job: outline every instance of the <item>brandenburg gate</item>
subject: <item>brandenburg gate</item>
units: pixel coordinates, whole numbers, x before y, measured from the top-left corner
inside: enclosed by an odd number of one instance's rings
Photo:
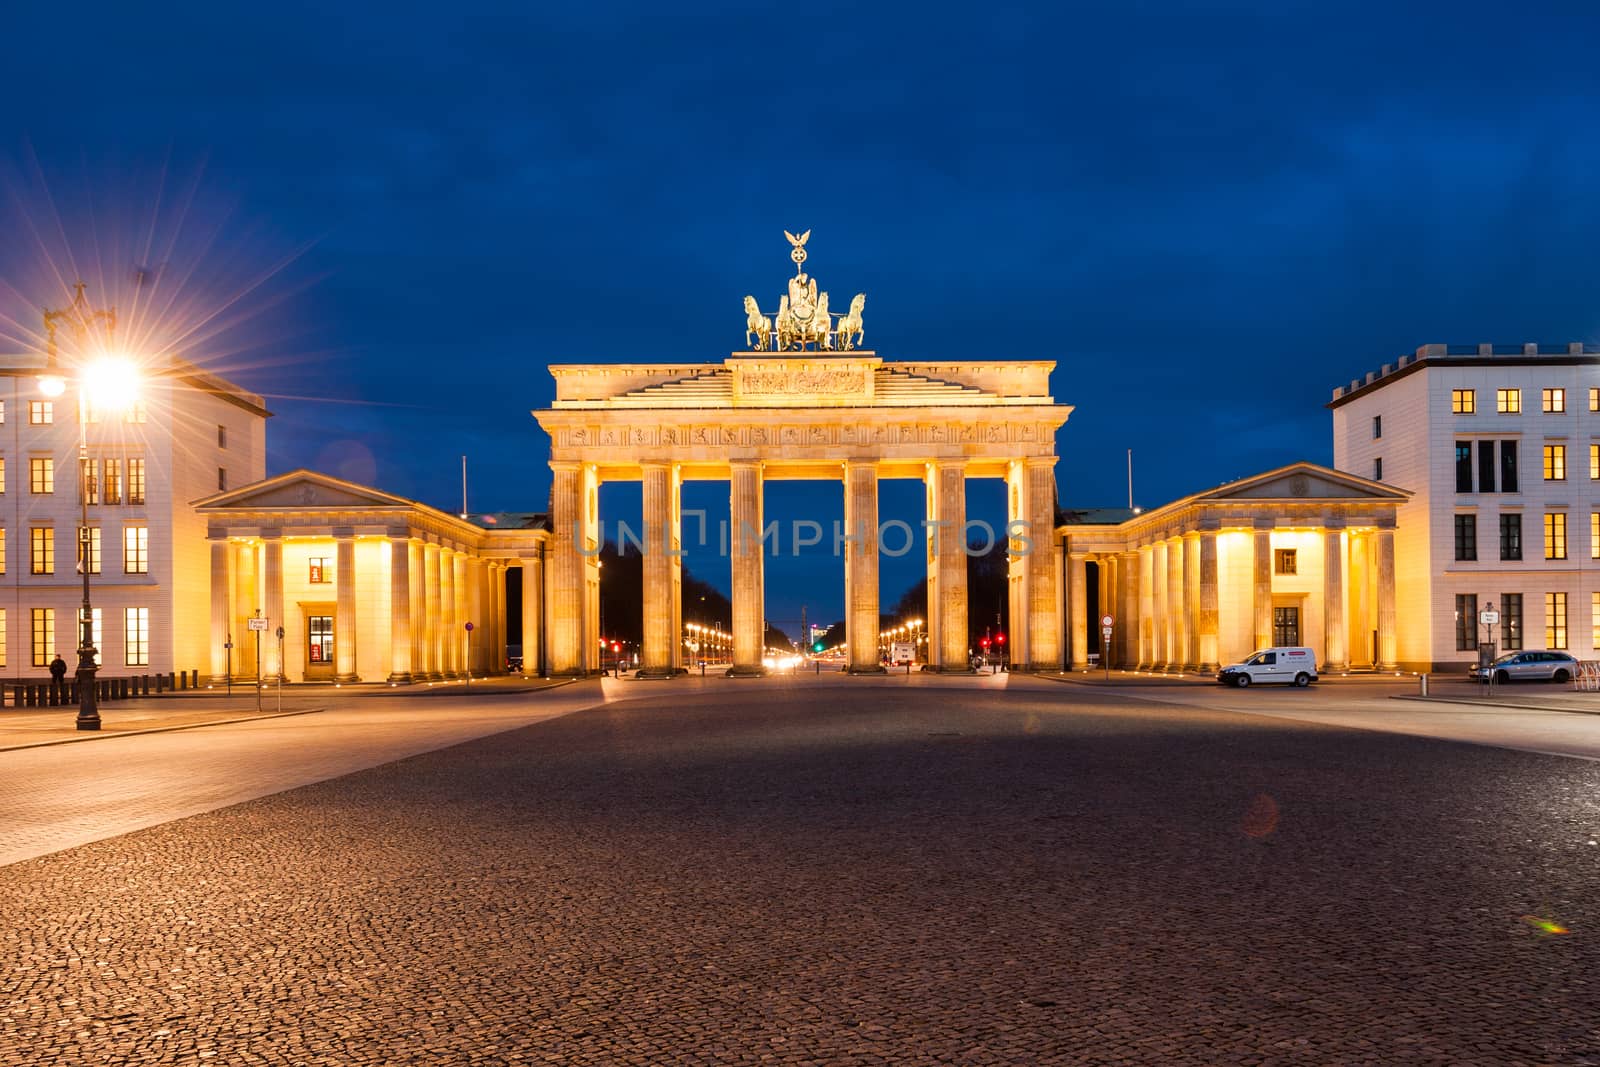
[[[968,670],[966,480],[1002,477],[1007,483],[1011,649],[1017,668],[1061,669],[1060,580],[1054,543],[1056,513],[1055,434],[1073,409],[1055,403],[1048,390],[1053,361],[888,361],[862,347],[864,295],[857,295],[843,314],[828,310],[828,296],[804,270],[808,232],[788,236],[796,272],[771,316],[746,296],[746,349],[713,363],[551,365],[557,391],[551,408],[533,413],[551,438],[553,532],[548,574],[550,667],[557,674],[584,674],[599,669],[599,486],[606,481],[640,481],[644,514],[642,674],[667,675],[681,670],[681,485],[688,480],[727,480],[730,490],[733,674],[762,672],[764,484],[785,478],[842,481],[845,523],[834,543],[844,551],[849,670],[879,671],[879,480],[914,477],[926,485],[929,667],[955,671]]]

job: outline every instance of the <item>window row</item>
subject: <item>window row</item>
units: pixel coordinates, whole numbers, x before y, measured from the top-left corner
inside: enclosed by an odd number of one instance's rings
[[[1543,558],[1547,560],[1564,560],[1568,558],[1568,517],[1566,512],[1549,512],[1543,514]],[[1459,561],[1478,561],[1478,515],[1474,513],[1459,513],[1454,516],[1454,560]],[[1503,561],[1518,561],[1523,559],[1522,513],[1511,512],[1499,514],[1499,559]],[[1590,512],[1590,558],[1600,560],[1600,512]]]
[[[1522,414],[1522,390],[1518,388],[1495,389],[1495,411],[1500,414]],[[1540,390],[1540,411],[1547,414],[1561,414],[1567,411],[1566,388],[1546,388]],[[1452,389],[1451,394],[1451,412],[1458,415],[1468,415],[1477,413],[1477,391],[1473,389]],[[1588,411],[1600,413],[1600,388],[1592,387],[1588,389]],[[1376,423],[1374,437],[1381,436],[1381,430]]]
[[[74,631],[65,650],[58,649],[56,630],[56,608],[32,608],[30,612],[31,634],[31,666],[46,669],[61,651],[64,658],[76,648],[80,635]],[[128,666],[150,666],[150,609],[146,607],[123,608],[123,665]],[[96,650],[95,663],[102,666],[105,647],[102,625],[103,610],[95,607],[92,611],[92,642]],[[7,666],[8,633],[6,611],[0,607],[0,669]],[[76,655],[72,653],[68,671],[76,667]]]
[[[1481,623],[1477,594],[1457,594],[1455,598],[1456,650],[1461,651],[1475,651],[1480,640],[1488,641],[1491,630]],[[1519,651],[1525,648],[1523,593],[1504,593],[1499,597],[1497,646],[1504,651]],[[1569,646],[1568,592],[1544,593],[1544,647],[1551,650],[1566,650]],[[1591,597],[1591,646],[1600,650],[1600,592],[1592,592]]]
[[[51,400],[30,400],[28,404],[29,425],[44,426],[54,425],[55,403]],[[143,400],[134,400],[122,413],[124,423],[143,424],[148,422],[148,410]],[[86,409],[86,422],[97,423],[101,421],[99,410],[91,406]],[[0,400],[0,425],[5,422],[5,403]]]
[[[56,573],[56,539],[54,527],[41,525],[29,527],[29,557],[30,573],[36,575],[52,575]],[[142,525],[124,526],[122,538],[123,574],[149,574],[149,528]],[[102,574],[101,554],[102,532],[99,526],[81,527],[77,528],[75,573],[83,574],[85,558],[89,574]],[[0,527],[0,575],[6,574],[6,546],[5,531]]]
[[[141,458],[91,458],[81,462],[79,485],[80,501],[91,504],[115,504],[142,505],[146,503],[146,461]],[[29,486],[31,494],[46,495],[55,493],[55,459],[48,456],[29,457]],[[5,492],[5,458],[0,456],[0,494]]]
[[[1455,488],[1458,493],[1474,493],[1474,476],[1476,473],[1477,491],[1487,493],[1497,492],[1514,493],[1519,492],[1518,457],[1518,440],[1502,440],[1498,442],[1480,439],[1477,443],[1477,463],[1473,462],[1473,441],[1457,441],[1455,445]]]

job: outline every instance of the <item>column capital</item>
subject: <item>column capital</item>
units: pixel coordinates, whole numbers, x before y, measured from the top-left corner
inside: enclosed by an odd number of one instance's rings
[[[354,527],[332,527],[331,532],[332,536],[336,542],[353,541],[355,537]]]
[[[1347,521],[1343,516],[1326,517],[1321,526],[1326,533],[1341,533],[1346,529]]]
[[[1058,457],[1052,456],[1030,456],[1022,457],[1020,461],[1026,469],[1047,469],[1052,468],[1058,463]]]
[[[1255,517],[1252,522],[1252,528],[1257,532],[1272,532],[1276,527],[1276,518],[1272,517]]]
[[[553,459],[549,461],[549,466],[553,472],[566,473],[577,473],[581,472],[585,465],[582,461],[572,460],[561,460]]]

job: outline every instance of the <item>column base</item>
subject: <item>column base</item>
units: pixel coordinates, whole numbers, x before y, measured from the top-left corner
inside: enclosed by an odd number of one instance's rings
[[[1349,671],[1349,663],[1328,663],[1323,665],[1320,669],[1322,673],[1344,673]]]
[[[224,674],[219,675],[214,675],[210,676],[207,683],[209,687],[216,688],[220,687],[224,688],[228,686],[230,681],[229,675]]]
[[[352,684],[361,682],[359,675],[352,673],[341,675],[336,675],[334,679],[336,684]]]
[[[1216,663],[1202,663],[1196,669],[1201,673],[1214,674],[1220,669],[1220,665]]]
[[[683,673],[684,669],[667,666],[662,667],[641,667],[637,669],[635,676],[640,679],[669,679]]]
[[[868,666],[849,665],[845,669],[845,673],[852,675],[886,674],[888,670],[880,664],[876,664]]]
[[[761,665],[736,665],[728,668],[725,673],[725,677],[765,677],[768,673],[768,669]]]
[[[1376,666],[1375,671],[1390,673],[1398,671],[1401,668],[1397,662],[1380,663]]]
[[[391,673],[386,680],[390,685],[408,685],[413,684],[413,676],[409,673]]]
[[[975,669],[969,666],[961,667],[929,664],[925,664],[919,669],[924,672],[943,674],[958,674],[971,675],[977,673]]]

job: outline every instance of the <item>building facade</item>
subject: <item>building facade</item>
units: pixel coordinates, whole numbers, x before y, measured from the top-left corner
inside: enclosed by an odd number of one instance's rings
[[[98,410],[86,403],[87,472],[78,470],[80,407],[75,386],[53,399],[39,390],[40,360],[19,358],[0,370],[0,658],[0,678],[38,680],[57,651],[74,667],[83,587],[78,561],[85,488],[88,496],[88,562],[101,675],[110,677],[204,669],[209,661],[210,574],[202,551],[206,528],[190,502],[226,487],[260,480],[265,474],[265,424],[269,414],[261,398],[178,357],[157,357],[141,365],[137,399],[124,411]]]
[[[1334,465],[1341,470],[1404,487],[1413,494],[1399,509],[1395,535],[1396,587],[1404,621],[1398,632],[1399,660],[1409,669],[1457,670],[1476,660],[1478,643],[1491,640],[1499,650],[1560,648],[1586,660],[1600,647],[1600,349],[1576,343],[1559,347],[1427,346],[1333,392]],[[1479,617],[1491,608],[1500,620],[1490,629]]]
[[[1068,669],[1083,670],[1094,653],[1101,663],[1125,669],[1214,672],[1219,665],[1238,662],[1256,649],[1277,645],[1312,646],[1323,671],[1398,669],[1395,564],[1397,513],[1408,495],[1394,487],[1304,462],[1212,489],[1116,522],[1065,521],[1056,531],[1067,577],[1061,595]],[[1111,618],[1109,643],[1098,631]]]

